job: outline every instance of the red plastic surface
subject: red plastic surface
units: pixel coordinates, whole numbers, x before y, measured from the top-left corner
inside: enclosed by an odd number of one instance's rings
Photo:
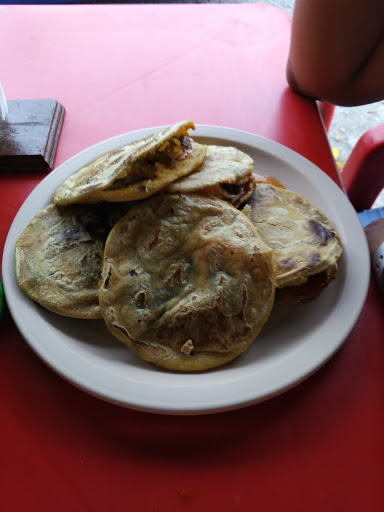
[[[361,211],[370,208],[381,191],[384,187],[384,123],[372,128],[363,134],[357,142],[342,171],[342,175],[346,190],[351,201],[357,211]]]
[[[326,511],[377,512],[384,510],[384,382],[383,307],[372,281],[365,309],[352,333],[338,354],[311,378],[294,389],[265,403],[230,413],[193,417],[169,417],[131,411],[93,398],[62,380],[38,359],[23,340],[6,310],[0,325],[0,511],[104,512],[137,511],[268,511],[322,512]],[[285,69],[290,33],[290,20],[281,10],[258,4],[230,5],[203,5],[0,7],[0,45],[3,49],[1,79],[8,98],[55,97],[67,108],[55,166],[94,143],[123,132],[172,122],[191,115],[196,123],[221,125],[247,130],[280,142],[306,156],[338,182],[338,176],[316,104],[293,93],[286,84]],[[29,193],[44,175],[0,175],[0,242],[1,252],[12,219]]]

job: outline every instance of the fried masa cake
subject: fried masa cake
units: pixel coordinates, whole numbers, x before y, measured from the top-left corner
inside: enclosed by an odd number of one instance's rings
[[[257,183],[255,191],[250,198],[248,202],[251,208],[247,208],[247,214],[257,228],[265,243],[271,248],[276,282],[276,297],[279,301],[306,300],[313,298],[319,294],[327,283],[336,276],[336,265],[342,251],[341,241],[334,228],[324,214],[306,198],[299,194],[290,190],[263,183]]]
[[[104,201],[113,201],[111,202],[138,200],[148,197],[165,187],[175,180],[190,173],[203,162],[207,150],[206,146],[197,143],[189,136],[188,129],[196,129],[192,120],[180,122],[100,157],[93,162],[65,180],[58,188],[54,197],[54,203],[61,205],[77,203],[94,203]]]
[[[255,188],[255,181],[252,173],[254,165],[253,159],[248,155],[236,148],[229,146],[224,146],[208,145],[206,156],[203,163],[194,171],[190,174],[170,184],[165,190],[174,193],[202,193],[215,196],[228,201],[232,204],[237,207],[249,197]]]
[[[117,222],[107,239],[99,298],[100,306],[106,325],[115,337],[124,343],[143,359],[168,369],[183,371],[201,371],[224,364],[245,351],[259,333],[269,316],[274,302],[274,280],[270,249],[264,244],[248,217],[227,202],[210,196],[169,194],[162,193],[142,202]]]
[[[74,205],[61,207],[51,204],[36,214],[17,239],[15,250],[15,271],[17,282],[26,295],[50,311],[66,316],[88,319],[102,318],[98,300],[98,287],[101,274],[105,241],[111,228],[117,220],[127,212],[129,205]]]

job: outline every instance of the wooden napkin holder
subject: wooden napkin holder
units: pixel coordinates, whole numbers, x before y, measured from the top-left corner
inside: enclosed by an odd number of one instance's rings
[[[0,121],[0,171],[39,172],[47,172],[51,170],[56,152],[63,121],[65,109],[56,99],[28,99],[26,100],[7,100],[8,114],[5,121]]]

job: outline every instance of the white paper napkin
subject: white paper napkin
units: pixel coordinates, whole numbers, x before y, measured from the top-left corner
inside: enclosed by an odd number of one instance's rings
[[[0,121],[4,121],[6,119],[8,112],[8,108],[6,99],[2,89],[1,82],[0,85]]]

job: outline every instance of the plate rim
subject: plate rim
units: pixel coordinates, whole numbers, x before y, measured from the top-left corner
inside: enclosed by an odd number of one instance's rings
[[[12,295],[8,296],[15,284],[15,277],[8,272],[11,262],[11,253],[14,253],[14,243],[23,228],[19,224],[20,219],[24,219],[26,211],[32,208],[41,190],[48,188],[52,193],[59,184],[76,169],[80,168],[104,153],[165,127],[159,126],[132,131],[109,138],[85,149],[63,162],[40,182],[30,193],[19,209],[10,227],[4,246],[2,273],[5,296],[9,310],[17,328],[28,345],[45,364],[69,383],[93,396],[114,404],[141,411],[164,414],[187,415],[208,414],[229,411],[262,402],[287,391],[307,379],[322,367],[339,350],[354,327],[364,305],[368,290],[370,273],[369,252],[364,232],[357,215],[342,189],[327,175],[311,161],[282,144],[249,132],[226,127],[211,125],[196,125],[195,138],[205,139],[214,138],[224,140],[228,143],[248,144],[255,148],[282,160],[301,172],[305,168],[304,174],[310,173],[317,186],[330,186],[331,194],[337,197],[350,217],[350,222],[360,235],[360,250],[359,259],[361,263],[360,276],[361,288],[349,316],[350,321],[343,328],[332,348],[325,351],[314,361],[305,361],[308,365],[295,375],[289,374],[277,384],[269,386],[269,391],[261,396],[253,393],[242,393],[240,397],[230,399],[222,397],[206,404],[173,402],[168,399],[160,403],[158,399],[155,401],[126,397],[111,396],[93,382],[91,386],[82,376],[75,376],[63,365],[53,360],[51,354],[43,351],[36,340],[30,338],[17,312],[17,301]],[[250,383],[248,378],[242,380],[243,387]],[[31,218],[24,221],[24,227]]]

